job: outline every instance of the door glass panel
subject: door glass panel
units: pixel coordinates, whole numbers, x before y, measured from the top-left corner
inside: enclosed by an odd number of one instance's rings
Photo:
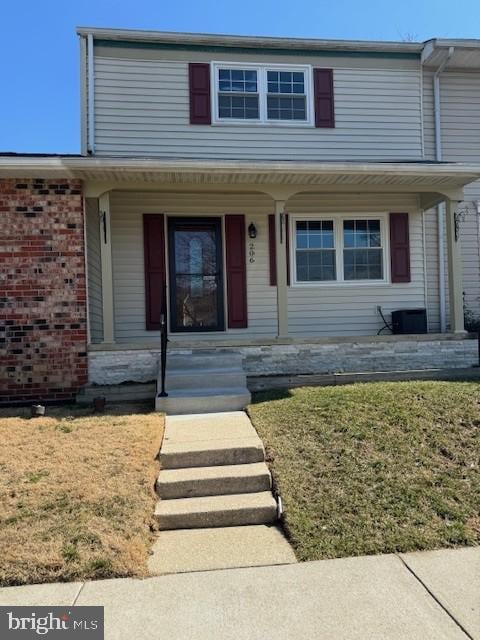
[[[217,231],[215,225],[180,226],[173,229],[174,239],[173,245],[174,249],[173,264],[175,273],[173,275],[175,288],[173,300],[173,325],[179,330],[214,330],[218,328],[219,318],[219,304],[220,278],[221,268],[218,262]]]

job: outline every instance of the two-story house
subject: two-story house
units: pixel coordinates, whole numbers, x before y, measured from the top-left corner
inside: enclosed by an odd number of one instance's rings
[[[158,407],[172,409],[173,398],[198,394],[214,409],[216,396],[230,394],[232,406],[243,406],[247,396],[228,364],[239,362],[253,384],[263,377],[467,367],[478,364],[478,344],[464,332],[464,304],[472,313],[480,313],[479,207],[480,187],[480,41],[365,42],[169,33],[80,28],[81,156],[0,156],[0,222],[4,237],[0,268],[5,275],[6,367],[2,394],[6,401],[69,397],[84,385],[123,385],[125,398],[131,383],[146,383],[142,393],[152,394],[158,376],[161,326],[168,330],[167,398],[158,398]],[[193,373],[187,384],[177,373],[183,366]]]

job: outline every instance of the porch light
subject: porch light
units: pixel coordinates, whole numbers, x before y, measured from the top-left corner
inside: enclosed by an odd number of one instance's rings
[[[248,228],[248,234],[249,238],[254,239],[257,237],[257,229],[254,223],[251,223]]]

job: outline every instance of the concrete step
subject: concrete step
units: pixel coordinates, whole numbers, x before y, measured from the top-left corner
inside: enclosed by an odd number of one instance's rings
[[[161,530],[201,528],[206,527],[219,527],[273,523],[277,518],[277,505],[270,491],[256,493],[238,494],[166,500],[161,500],[156,504],[155,517]]]
[[[248,417],[243,411],[166,416],[165,429],[160,455],[161,468],[206,467],[221,465],[246,464],[264,461],[264,451],[263,444]]]
[[[204,387],[207,379],[210,388],[246,388],[246,376],[244,370],[238,367],[234,368],[226,368],[210,367],[203,369],[169,369],[166,378],[166,386],[167,392],[185,389],[190,389],[194,390]]]
[[[179,469],[165,469],[161,471],[157,479],[156,488],[158,495],[163,499],[173,499],[230,494],[255,493],[271,490],[271,476],[267,466],[263,461],[258,463],[205,467],[199,467]]]
[[[190,442],[186,443],[178,443],[174,445],[162,447],[160,454],[160,464],[162,469],[174,469],[236,465],[263,462],[265,456],[263,446],[259,438],[252,437],[227,440]]]
[[[209,388],[183,389],[175,389],[168,392],[168,396],[164,398],[157,395],[155,402],[155,406],[156,410],[171,415],[193,414],[242,410],[251,402],[251,395],[245,386],[243,387]]]

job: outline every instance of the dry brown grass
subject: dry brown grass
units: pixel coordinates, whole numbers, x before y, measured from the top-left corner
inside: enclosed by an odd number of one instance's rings
[[[162,416],[141,405],[109,407],[104,415],[93,415],[90,409],[68,408],[48,408],[48,417],[29,419],[27,410],[0,410],[0,585],[6,585],[140,575],[146,575],[146,562],[152,541],[152,521],[155,499],[153,488],[158,465],[155,459],[160,446],[164,422]]]

